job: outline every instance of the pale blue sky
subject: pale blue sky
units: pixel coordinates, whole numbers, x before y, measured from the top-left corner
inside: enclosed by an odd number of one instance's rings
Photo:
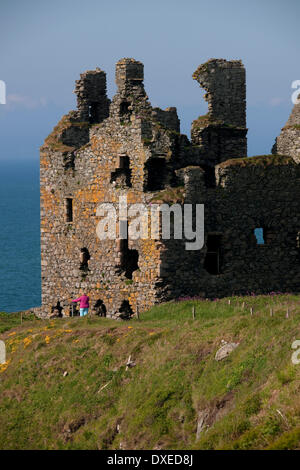
[[[205,0],[38,0],[1,0],[0,7],[0,80],[5,80],[7,87],[7,105],[0,105],[0,160],[38,160],[38,148],[62,115],[75,107],[74,82],[82,71],[98,66],[107,72],[109,97],[115,92],[114,69],[116,61],[123,57],[132,57],[143,62],[145,67],[145,87],[153,105],[163,107],[176,106],[181,120],[181,130],[189,136],[191,121],[207,111],[199,85],[191,77],[197,66],[210,58],[242,59],[247,71],[247,114],[249,155],[269,153],[275,137],[286,121],[292,107],[291,98],[291,82],[300,78],[299,55],[299,30],[300,2],[296,0]]]

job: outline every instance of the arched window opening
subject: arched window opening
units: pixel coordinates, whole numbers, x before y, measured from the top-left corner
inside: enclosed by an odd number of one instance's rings
[[[123,300],[123,301],[119,309],[120,315],[118,316],[124,320],[128,320],[132,317],[133,313],[132,309],[128,300]]]
[[[95,314],[101,317],[106,317],[107,310],[105,305],[103,301],[104,300],[98,299],[95,304],[94,306]]]
[[[88,265],[90,259],[90,255],[88,249],[86,248],[81,248],[80,255],[80,270],[84,271],[88,271],[89,270],[89,266]]]

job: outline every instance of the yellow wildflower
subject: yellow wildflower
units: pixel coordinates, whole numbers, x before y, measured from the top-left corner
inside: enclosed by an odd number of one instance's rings
[[[9,361],[4,362],[6,363],[0,364],[0,373],[2,373],[6,370],[8,366],[11,361],[12,360],[7,360]]]
[[[25,349],[32,341],[32,339],[28,337],[25,337],[23,341]]]
[[[50,340],[50,336],[47,335],[45,338],[46,345],[47,344],[49,344]]]
[[[8,336],[11,336],[16,335],[16,332],[11,332],[11,334],[10,332]]]

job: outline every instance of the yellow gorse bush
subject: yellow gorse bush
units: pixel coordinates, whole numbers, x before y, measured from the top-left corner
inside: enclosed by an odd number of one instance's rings
[[[32,339],[28,337],[27,337],[23,340],[24,345],[25,349],[30,343],[31,345]]]

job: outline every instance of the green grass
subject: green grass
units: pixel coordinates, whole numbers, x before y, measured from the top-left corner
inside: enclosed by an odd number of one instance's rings
[[[6,342],[8,363],[0,368],[0,449],[282,449],[300,449],[300,365],[291,364],[292,342],[300,337],[299,318],[300,314],[299,297],[290,295],[252,297],[234,297],[215,301],[190,300],[159,305],[141,314],[141,319],[121,322],[95,317],[49,320],[27,319],[20,325],[20,315],[0,315],[1,339]],[[223,361],[217,362],[214,358],[222,340],[238,342],[239,346]],[[207,413],[205,428],[196,440],[198,414],[205,409]],[[137,365],[126,370],[126,363],[129,356]],[[192,306],[196,307],[196,320],[192,319]],[[270,317],[269,310],[272,305],[274,316]],[[284,317],[289,306],[290,318]],[[250,305],[255,313],[250,315]]]
[[[15,327],[19,326],[21,323],[21,313],[15,313],[7,314],[3,312],[0,312],[0,334],[10,330]],[[35,319],[34,315],[26,315],[22,316],[22,322],[31,322]]]

